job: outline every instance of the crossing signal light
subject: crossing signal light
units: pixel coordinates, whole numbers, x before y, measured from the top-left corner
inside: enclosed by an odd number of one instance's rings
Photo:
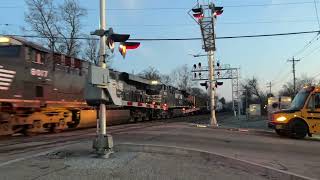
[[[108,29],[110,30],[105,31],[105,35],[109,38],[110,38],[115,42],[123,42],[127,41],[130,37],[130,35],[128,34],[120,34],[114,33],[113,29],[111,28]]]
[[[130,35],[128,34],[120,34],[114,33],[113,29],[111,28],[107,29],[109,30],[104,30],[100,29],[90,33],[92,34],[90,35],[96,35],[102,37],[102,36],[106,36],[107,38],[106,43],[112,53],[114,52],[115,44],[115,42],[120,42],[119,51],[123,57],[124,58],[125,58],[127,50],[131,49],[135,49],[139,47],[141,43],[137,42],[126,42],[130,37]]]
[[[222,86],[223,84],[223,82],[218,82],[218,80],[215,84],[216,89],[218,86]]]
[[[140,45],[140,43],[138,42],[121,42],[119,46],[119,51],[123,57],[124,58],[125,58],[127,51],[128,50],[137,49]]]
[[[206,82],[202,83],[200,83],[200,85],[206,87],[204,88],[208,89],[208,83]]]
[[[120,54],[124,57],[122,58],[125,58],[127,50],[126,46],[125,45],[121,43],[119,46],[119,50]]]
[[[223,7],[216,7],[215,6],[213,15],[216,17],[220,15],[224,12]]]
[[[193,17],[199,20],[203,18],[204,17],[203,10],[200,6],[199,8],[194,8],[192,9],[193,13]]]
[[[107,39],[106,45],[107,43],[108,48],[110,49],[112,53],[114,52],[115,44],[114,40],[109,37]]]

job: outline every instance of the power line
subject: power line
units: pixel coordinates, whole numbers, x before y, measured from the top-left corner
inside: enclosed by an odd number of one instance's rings
[[[262,21],[244,22],[225,22],[217,23],[221,25],[238,24],[266,24],[283,23],[295,23],[304,22],[308,22],[312,23],[316,21],[313,20],[285,20],[281,21]],[[115,27],[171,27],[175,26],[179,27],[184,26],[196,27],[195,26],[194,24],[110,24],[110,26]],[[88,24],[87,26],[89,26]]]
[[[293,56],[293,57],[298,55],[306,51],[315,41],[319,40],[319,33],[318,33],[309,41],[308,41],[306,45],[300,50],[296,52]],[[316,0],[314,0],[313,3],[315,8],[315,12],[316,16],[319,29],[320,31],[320,24],[318,11],[317,4]],[[296,82],[295,75],[295,59],[291,60],[293,64],[293,75],[294,77],[293,76],[294,85],[295,87],[295,80]],[[317,51],[319,47],[314,48],[311,52],[310,50],[310,53],[306,55],[302,58],[300,59],[303,59]],[[301,60],[297,60],[297,62],[299,61]],[[278,83],[280,82],[279,80]]]
[[[317,5],[316,0],[314,0],[315,11],[318,25],[320,31],[320,23],[319,18]]]
[[[298,5],[315,3],[312,1],[306,1],[302,2],[298,2],[278,3],[260,4],[250,4],[232,5],[226,5],[223,7],[228,8],[234,8],[253,7],[258,7],[275,6],[279,6]],[[179,7],[151,7],[149,8],[109,8],[106,10],[111,11],[138,11],[155,10],[188,10],[191,8]],[[24,8],[26,7],[20,6],[0,6],[0,9],[17,9]],[[97,11],[97,9],[88,9],[86,10],[93,11]],[[58,9],[57,7],[56,9]]]
[[[308,4],[315,3],[312,1],[307,1],[303,2],[299,2],[283,3],[278,3],[262,4],[252,4],[236,5],[228,5],[223,7],[230,7],[234,8],[241,7],[257,7],[272,6],[276,6],[291,5],[295,5]]]
[[[296,32],[282,33],[264,34],[248,35],[230,36],[226,36],[218,37],[215,39],[234,39],[249,38],[268,37],[282,36],[299,35],[306,34],[319,33],[318,29],[317,31],[304,31]],[[187,41],[200,40],[203,38],[194,37],[192,38],[131,38],[128,40],[143,41]],[[10,34],[0,34],[2,36],[12,36],[30,38],[40,38],[44,39],[47,38],[47,37],[35,35],[28,35]],[[63,39],[68,39],[87,40],[98,40],[95,38],[82,37],[72,38],[68,38],[58,37],[58,36],[54,38]]]

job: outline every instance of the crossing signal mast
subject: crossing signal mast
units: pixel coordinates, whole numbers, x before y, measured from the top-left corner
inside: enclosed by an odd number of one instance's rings
[[[114,33],[113,29],[111,28],[108,29],[110,30],[97,30],[91,33],[91,35],[96,35],[101,37],[102,36],[106,36],[107,38],[106,43],[107,47],[111,50],[112,54],[113,52],[114,54],[115,44],[117,41],[119,44],[119,51],[121,55],[125,58],[127,51],[128,50],[136,49],[140,46],[140,42],[126,42],[130,37],[130,35],[128,34],[120,34]]]
[[[210,122],[211,126],[217,127],[218,126],[215,114],[215,90],[217,86],[215,79],[215,65],[214,52],[216,51],[215,36],[215,22],[218,16],[222,14],[224,10],[223,11],[223,7],[216,7],[214,3],[211,2],[207,4],[201,4],[198,2],[194,8],[193,8],[189,11],[189,15],[194,19],[197,24],[199,24],[203,40],[203,48],[208,54],[208,58],[209,76],[208,81],[210,89],[210,100],[211,104],[210,108],[211,112]]]

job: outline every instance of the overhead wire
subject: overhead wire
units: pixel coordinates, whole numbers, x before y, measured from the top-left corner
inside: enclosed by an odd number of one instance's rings
[[[320,37],[320,33],[318,33],[309,41],[308,41],[306,45],[301,49],[294,54],[293,57],[300,55],[300,54],[305,52],[314,42],[318,41]],[[319,32],[320,30],[320,24],[319,15],[318,11],[317,4],[316,0],[315,0],[312,2],[314,5],[316,18],[317,20],[318,26]],[[302,57],[304,58],[300,58],[301,60],[306,58],[307,57],[311,55],[315,52],[320,48],[320,46],[319,46],[310,51],[310,53],[304,56]],[[283,82],[281,81],[285,79],[280,79],[282,80],[278,80],[277,83]],[[278,74],[274,79],[278,77],[279,76],[279,72]],[[282,70],[281,68],[281,72],[285,72]]]
[[[312,1],[304,1],[300,2],[288,2],[278,3],[260,4],[249,4],[231,5],[224,5],[224,7],[229,8],[234,8],[253,7],[258,7],[277,6],[282,6],[295,5],[310,4],[314,2]],[[183,7],[153,7],[149,8],[109,8],[105,10],[112,11],[137,11],[156,10],[188,10],[191,8]],[[14,6],[9,5],[11,6],[0,6],[0,9],[14,9],[25,8],[22,6],[18,6],[12,5]],[[86,10],[93,11],[97,11],[97,9],[88,9]]]
[[[230,36],[226,36],[216,37],[216,39],[232,39],[251,38],[268,37],[285,36],[296,35],[309,34],[318,33],[320,32],[319,30],[315,30],[313,31],[302,31],[296,32],[278,33],[266,34],[246,35]],[[202,40],[202,38],[198,37],[193,37],[189,38],[131,38],[128,40],[145,41],[185,41]],[[2,36],[13,36],[29,38],[40,38],[44,39],[48,37],[46,37],[37,35],[28,35],[10,34],[0,34]],[[68,38],[58,37],[58,36],[54,38],[69,39],[75,39],[82,40],[80,39],[87,40],[98,40],[98,38],[79,37],[75,38]]]

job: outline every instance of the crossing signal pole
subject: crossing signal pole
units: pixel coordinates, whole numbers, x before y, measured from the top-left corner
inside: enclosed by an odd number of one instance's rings
[[[216,48],[215,39],[215,21],[217,17],[223,13],[223,7],[216,7],[214,3],[203,4],[199,4],[199,1],[196,6],[192,9],[189,11],[189,15],[200,25],[201,32],[203,40],[203,48],[208,54],[209,77],[208,79],[210,86],[210,100],[211,104],[210,109],[211,112],[210,121],[211,126],[216,127],[218,126],[215,113],[215,83],[216,85],[215,78],[215,56],[214,56]]]
[[[295,59],[293,56],[292,60],[288,60],[288,62],[292,62],[293,81],[294,90],[294,94],[296,94],[296,63],[300,61],[299,59]]]
[[[112,151],[113,144],[112,135],[107,135],[106,124],[106,103],[108,103],[107,93],[108,79],[109,73],[106,61],[106,50],[107,46],[113,54],[114,49],[114,43],[119,41],[120,45],[119,50],[124,59],[126,54],[127,49],[135,49],[140,46],[140,42],[126,42],[130,36],[129,34],[118,34],[114,33],[112,28],[106,29],[106,0],[100,0],[100,29],[94,31],[90,35],[95,35],[100,37],[99,63],[99,68],[94,67],[90,67],[89,73],[89,77],[91,85],[94,85],[94,88],[98,88],[98,90],[88,91],[86,98],[87,101],[96,106],[99,107],[99,111],[97,127],[97,136],[93,143],[93,147],[98,155],[102,155],[102,156],[110,154]]]

